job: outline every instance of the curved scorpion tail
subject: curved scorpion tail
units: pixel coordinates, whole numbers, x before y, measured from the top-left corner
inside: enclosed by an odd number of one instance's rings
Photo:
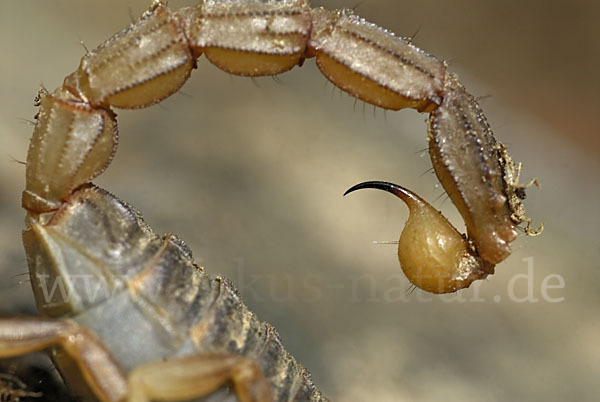
[[[413,192],[407,189],[392,183],[377,181],[370,181],[353,186],[345,194],[361,189],[370,188],[384,190],[397,196],[406,203],[410,211],[409,218],[400,237],[398,248],[398,255],[401,266],[408,279],[416,286],[426,291],[434,293],[449,293],[468,287],[473,281],[485,278],[494,272],[494,265],[482,260],[466,238],[462,236],[442,214]]]
[[[526,217],[522,201],[525,196],[525,186],[519,184],[520,165],[515,165],[503,144],[497,141],[480,107],[473,96],[466,91],[455,75],[448,74],[445,81],[443,102],[431,113],[429,120],[429,151],[435,173],[465,222],[468,235],[461,235],[442,214],[413,192],[395,184],[376,181],[362,183],[351,188],[346,193],[365,188],[381,189],[396,195],[406,203],[410,210],[410,216],[400,238],[398,254],[402,268],[410,281],[419,288],[434,293],[449,293],[468,287],[473,281],[485,278],[494,272],[494,266],[509,256],[511,252],[510,244],[517,236],[517,225],[526,221],[525,232],[531,236],[540,233],[529,229],[530,219]]]

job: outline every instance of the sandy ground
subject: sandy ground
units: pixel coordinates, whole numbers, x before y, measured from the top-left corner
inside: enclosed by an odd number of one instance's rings
[[[474,95],[492,95],[481,103],[500,140],[508,145],[514,159],[525,162],[524,178],[539,177],[544,189],[530,191],[526,205],[532,218],[547,225],[542,237],[517,239],[512,256],[482,285],[445,299],[418,291],[407,293],[408,283],[400,274],[394,246],[371,244],[375,240],[397,239],[408,212],[399,200],[380,192],[362,192],[343,199],[341,195],[350,186],[367,179],[389,180],[409,187],[444,211],[462,230],[463,225],[450,202],[445,202],[435,177],[427,171],[425,116],[409,111],[387,114],[355,102],[325,82],[311,59],[276,82],[270,79],[249,80],[225,75],[203,59],[181,93],[148,110],[119,112],[121,141],[115,161],[97,183],[140,209],[157,232],[178,232],[209,271],[223,273],[239,286],[246,302],[262,318],[277,327],[288,349],[310,369],[318,386],[335,401],[418,401],[597,400],[600,370],[599,187],[598,61],[598,2],[590,1],[559,2],[555,1],[418,1],[369,0],[360,2],[331,1],[318,3],[330,8],[355,5],[359,14],[404,36],[419,31],[414,43],[447,61]],[[148,6],[149,1],[3,0],[0,4],[0,310],[6,313],[34,313],[29,286],[25,281],[26,266],[20,236],[24,214],[19,207],[25,169],[10,158],[24,160],[32,128],[26,121],[36,112],[31,102],[41,82],[52,90],[75,68],[84,51],[79,41],[91,48],[117,31]],[[169,5],[175,9],[192,2],[172,0]],[[565,286],[542,292],[543,284],[561,284]]]

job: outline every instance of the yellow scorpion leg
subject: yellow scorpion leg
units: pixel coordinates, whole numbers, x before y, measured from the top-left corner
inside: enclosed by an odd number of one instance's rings
[[[126,394],[127,386],[126,377],[121,368],[111,354],[94,334],[85,328],[81,328],[74,323],[41,318],[32,318],[20,317],[0,319],[0,358],[12,357],[46,349],[51,350],[53,359],[60,361],[63,377],[69,382],[69,386],[80,395],[85,395],[89,398],[93,395],[103,401],[120,401]]]
[[[185,400],[208,395],[228,381],[233,383],[237,396],[241,402],[269,402],[273,400],[267,382],[259,366],[254,360],[236,355],[201,354],[150,363],[137,367],[129,377],[129,392],[128,401],[133,402],[146,402],[152,400]]]

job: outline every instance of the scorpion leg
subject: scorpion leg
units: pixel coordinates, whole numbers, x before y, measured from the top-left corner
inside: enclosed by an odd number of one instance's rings
[[[0,358],[8,358],[46,349],[50,349],[62,372],[63,376],[80,395],[85,395],[91,393],[97,398],[103,401],[119,401],[126,395],[127,387],[126,377],[122,370],[110,353],[91,332],[70,322],[38,318],[19,318],[4,318],[0,320]],[[81,385],[86,384],[88,388]]]
[[[238,399],[242,402],[267,402],[272,400],[267,382],[257,362],[248,358],[236,355],[206,354],[200,354],[150,363],[139,366],[131,373],[129,380],[129,393],[128,400],[132,402],[143,402],[155,399],[166,400],[178,400],[196,398],[208,395],[228,381],[233,383]]]
[[[19,378],[11,374],[5,373],[0,373],[0,401],[16,401],[18,402],[22,397],[37,398],[43,395],[41,392],[34,392],[26,391],[26,384],[22,382]]]

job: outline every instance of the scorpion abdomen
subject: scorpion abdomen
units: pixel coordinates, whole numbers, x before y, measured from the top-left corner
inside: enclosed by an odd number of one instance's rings
[[[190,250],[181,239],[171,234],[159,236],[148,226],[135,208],[92,184],[86,184],[75,191],[46,224],[33,221],[23,235],[32,274],[31,278],[37,305],[41,314],[50,317],[66,316],[94,332],[127,372],[144,363],[174,357],[202,353],[233,354],[248,357],[257,361],[270,385],[275,400],[292,400],[302,394],[302,400],[320,401],[324,399],[314,386],[307,371],[285,350],[275,329],[267,323],[260,321],[243,302],[234,286],[224,278],[207,274],[194,260]],[[56,281],[61,281],[67,297],[55,286],[55,298],[48,300],[48,291]]]

